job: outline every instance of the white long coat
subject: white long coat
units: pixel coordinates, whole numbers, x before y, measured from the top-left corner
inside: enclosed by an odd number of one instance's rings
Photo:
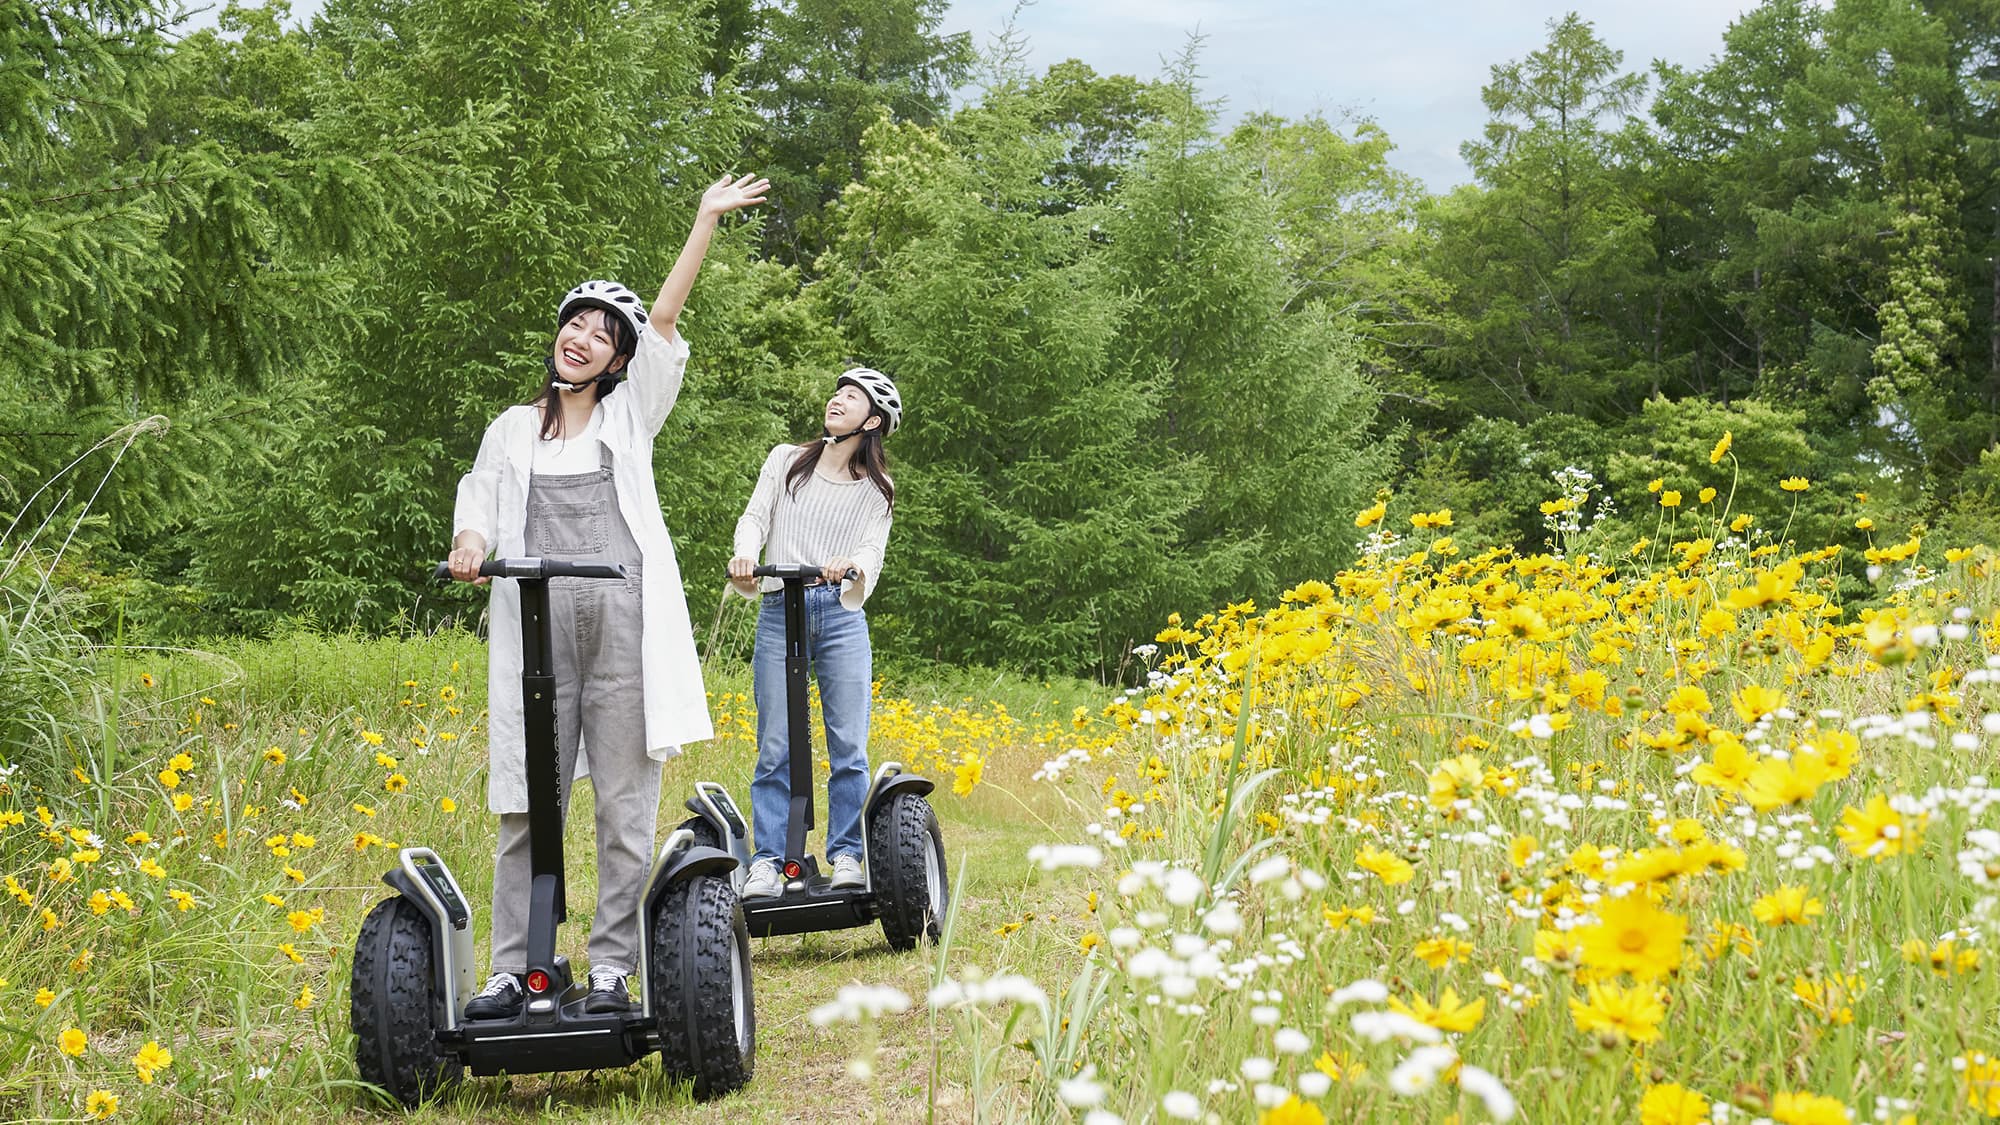
[[[611,451],[619,508],[642,553],[643,667],[647,756],[662,761],[678,755],[681,745],[714,737],[675,552],[660,509],[652,468],[652,443],[678,396],[689,352],[678,332],[666,340],[649,328],[642,332],[624,384],[598,404],[601,439]],[[472,470],[459,483],[454,519],[455,532],[478,531],[501,558],[525,555],[526,493],[541,418],[532,404],[510,407],[487,428]],[[515,581],[493,580],[489,607],[489,807],[495,812],[527,812],[519,590]]]

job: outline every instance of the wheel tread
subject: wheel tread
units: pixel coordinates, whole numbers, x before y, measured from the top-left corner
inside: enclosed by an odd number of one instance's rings
[[[648,983],[660,1035],[663,1067],[672,1075],[692,1079],[695,1099],[706,1100],[734,1091],[748,1082],[754,1069],[755,1035],[754,996],[751,991],[747,926],[735,891],[726,878],[699,874],[664,891],[654,909]],[[749,1008],[747,1044],[735,1042],[730,957],[738,956]]]
[[[350,991],[351,1024],[356,1036],[356,1062],[361,1079],[380,1087],[406,1106],[415,1106],[460,1080],[463,1065],[456,1055],[442,1050],[437,1040],[433,942],[430,923],[418,907],[399,894],[378,904],[364,921],[356,941]]]

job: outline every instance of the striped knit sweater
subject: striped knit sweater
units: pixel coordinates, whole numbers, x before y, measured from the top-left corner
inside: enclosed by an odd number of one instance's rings
[[[860,609],[879,579],[891,525],[891,508],[870,479],[835,480],[813,472],[793,494],[786,487],[786,474],[800,448],[794,444],[782,444],[772,448],[762,468],[757,485],[734,531],[734,555],[773,564],[823,564],[841,555],[850,558],[863,577],[862,583],[843,582],[841,601],[848,609]],[[767,592],[783,588],[779,579],[764,579],[762,588]]]

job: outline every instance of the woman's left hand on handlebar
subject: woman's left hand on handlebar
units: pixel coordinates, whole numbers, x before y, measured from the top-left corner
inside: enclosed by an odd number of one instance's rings
[[[822,567],[822,576],[828,583],[838,585],[847,577],[849,571],[854,569],[852,560],[842,555],[829,561]]]
[[[481,585],[487,584],[490,580],[478,574],[485,557],[484,549],[468,546],[459,546],[453,548],[447,557],[447,563],[452,577],[456,580]]]

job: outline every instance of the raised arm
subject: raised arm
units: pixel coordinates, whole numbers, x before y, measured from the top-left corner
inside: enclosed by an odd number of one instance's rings
[[[761,203],[769,189],[769,181],[749,174],[738,178],[723,177],[708,187],[702,196],[697,216],[685,244],[650,311],[649,318],[652,327],[664,338],[671,339],[721,216],[729,212]]]

